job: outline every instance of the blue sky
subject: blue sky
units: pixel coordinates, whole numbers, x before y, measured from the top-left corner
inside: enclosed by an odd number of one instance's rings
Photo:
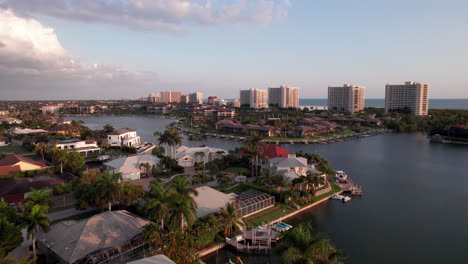
[[[468,98],[468,15],[468,1],[400,0],[385,1],[375,0],[297,0],[286,6],[278,0],[273,2],[280,4],[286,15],[273,15],[271,21],[262,25],[240,21],[207,24],[186,20],[176,21],[183,28],[183,32],[169,32],[128,27],[122,24],[105,21],[88,21],[49,14],[44,11],[12,6],[34,18],[44,25],[54,29],[59,42],[68,53],[80,59],[83,64],[104,64],[115,65],[130,71],[149,72],[157,76],[154,83],[141,85],[137,82],[127,84],[133,88],[120,87],[116,88],[115,96],[133,98],[164,90],[201,91],[205,96],[216,95],[227,98],[238,98],[238,90],[252,87],[265,88],[286,84],[300,87],[301,98],[326,98],[327,86],[351,83],[367,87],[366,98],[383,98],[385,83],[401,83],[405,81],[418,81],[431,83],[430,98]],[[95,87],[87,95],[67,93],[74,97],[109,97],[108,92],[113,87]],[[68,95],[59,93],[58,98]]]

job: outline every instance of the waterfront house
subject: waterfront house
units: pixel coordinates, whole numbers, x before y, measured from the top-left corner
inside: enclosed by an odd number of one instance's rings
[[[282,148],[277,145],[273,144],[266,144],[262,149],[262,153],[258,156],[263,160],[270,160],[274,158],[283,157],[288,157],[288,155],[292,153],[286,150],[287,149]],[[241,151],[237,153],[236,152],[236,156],[241,157],[245,155],[245,152]]]
[[[9,172],[5,174],[14,174],[18,172],[23,172],[27,171],[40,170],[45,169],[47,166],[44,161],[36,161],[26,157],[21,156],[14,154],[6,156],[2,159],[0,159],[0,175],[6,175],[3,173]]]
[[[155,156],[147,154],[143,155],[137,155],[115,159],[111,161],[104,163],[104,168],[114,173],[122,173],[123,178],[131,180],[137,180],[141,178],[142,173],[146,173],[146,168],[142,164],[149,164],[151,167],[159,165],[159,159]]]
[[[194,112],[194,114],[198,114],[203,116],[206,118],[214,119],[215,120],[228,119],[232,119],[235,115],[235,110],[231,108],[229,108],[222,106],[209,106],[204,108],[200,107],[195,107]]]
[[[204,146],[206,147],[192,147],[180,146],[176,151],[176,159],[179,165],[185,167],[191,167],[195,166],[195,163],[200,163],[204,164],[211,161],[215,159],[221,158],[223,156],[229,154],[226,150],[219,148],[215,148]]]
[[[38,232],[37,236],[38,250],[42,253],[47,255],[51,258],[55,259],[55,263],[65,264],[72,263],[105,263],[112,258],[116,258],[113,260],[126,259],[132,253],[136,253],[146,243],[140,236],[144,228],[149,222],[130,213],[124,210],[118,211],[107,211],[79,221],[70,220],[57,223],[52,225],[48,233]]]
[[[267,125],[259,125],[249,124],[243,125],[245,124],[236,123],[231,120],[224,119],[219,121],[215,123],[215,128],[218,130],[224,131],[228,133],[241,134],[247,134],[251,135],[255,133],[260,136],[265,137],[271,137],[276,135],[277,131],[275,127]]]
[[[55,187],[63,183],[63,180],[52,176],[45,175],[41,176],[37,176],[25,178],[11,178],[5,179],[0,181],[0,200],[9,203],[19,203],[26,199],[33,189],[39,190],[45,188],[53,189]]]
[[[141,138],[137,135],[137,131],[133,129],[127,128],[123,128],[116,130],[108,134],[107,139],[110,146],[121,146],[136,147],[141,144],[140,139]]]
[[[297,157],[296,154],[289,154],[288,157],[281,157],[270,159],[269,166],[272,172],[284,175],[289,181],[291,181],[302,176],[306,176],[309,171],[313,173],[318,173],[314,165],[308,163],[307,159],[302,157]]]
[[[97,142],[93,140],[68,139],[67,140],[55,141],[49,143],[50,146],[55,145],[56,149],[63,150],[77,152],[81,154],[86,157],[99,155],[101,149],[97,146]]]

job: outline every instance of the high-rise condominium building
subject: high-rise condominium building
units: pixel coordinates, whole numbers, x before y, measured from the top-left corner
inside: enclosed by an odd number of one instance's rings
[[[328,110],[331,111],[346,112],[353,113],[358,112],[363,110],[365,105],[364,102],[365,92],[365,88],[363,87],[350,84],[346,84],[341,87],[328,87]]]
[[[385,104],[385,111],[388,112],[396,110],[403,110],[406,108],[410,110],[412,114],[417,115],[428,115],[428,94],[429,84],[424,83],[410,82],[405,82],[405,84],[399,85],[392,85],[388,84],[386,85]]]
[[[169,91],[165,92],[161,92],[161,102],[168,103],[179,103],[180,101],[181,92],[176,92]]]
[[[240,93],[240,105],[242,106],[246,106],[252,108],[267,108],[267,91],[265,90],[261,90],[256,88],[252,88],[248,90],[241,90]]]
[[[180,96],[180,103],[184,104],[188,104],[189,102],[189,95],[184,94]]]
[[[156,93],[153,93],[149,94],[149,95],[147,99],[148,102],[159,102],[160,100],[160,96]]]
[[[202,93],[197,92],[189,94],[189,102],[195,104],[202,104],[203,102],[203,97]]]
[[[291,108],[289,107],[298,108],[299,106],[299,88],[295,87],[285,86],[281,86],[278,88],[269,88],[268,91],[268,105],[271,106],[281,108]]]

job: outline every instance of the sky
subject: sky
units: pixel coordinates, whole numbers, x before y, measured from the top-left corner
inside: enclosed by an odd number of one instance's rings
[[[215,95],[222,98],[238,98],[240,89],[277,87],[282,84],[300,87],[300,98],[327,98],[327,86],[336,86],[350,83],[366,87],[366,98],[384,98],[385,83],[398,84],[407,81],[425,82],[430,84],[430,98],[468,98],[468,0],[200,0],[0,0],[0,100],[118,99],[143,97],[150,93],[171,90],[187,93],[198,91],[206,96]]]

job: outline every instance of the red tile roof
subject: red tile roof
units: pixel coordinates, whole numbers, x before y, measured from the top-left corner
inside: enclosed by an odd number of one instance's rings
[[[11,178],[0,181],[0,197],[10,196],[13,195],[22,194],[30,192],[32,188],[37,189],[49,188],[53,188],[58,185],[64,182],[59,179],[50,178],[48,179],[44,179],[34,180],[38,178]]]
[[[36,161],[29,158],[28,158],[14,154],[10,154],[12,155],[9,155],[0,160],[0,166],[12,166],[22,161],[28,163],[43,167],[47,167],[46,163],[43,161]]]
[[[0,166],[0,175],[13,175],[19,172],[21,172],[21,169],[19,165],[15,165],[11,166]]]
[[[263,158],[267,157],[269,158],[284,157],[288,157],[289,153],[290,154],[292,153],[276,145],[269,144],[264,147],[263,150],[262,154],[260,156]]]

